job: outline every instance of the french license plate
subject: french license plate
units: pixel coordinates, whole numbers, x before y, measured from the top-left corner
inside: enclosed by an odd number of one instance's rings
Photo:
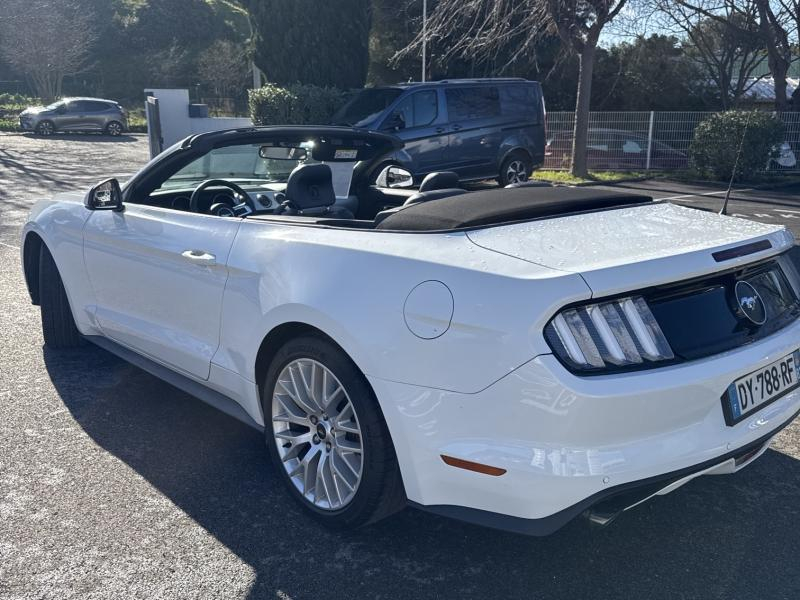
[[[763,368],[747,375],[733,382],[728,388],[722,398],[726,424],[730,426],[734,425],[749,415],[761,409],[774,400],[800,385],[800,349]]]

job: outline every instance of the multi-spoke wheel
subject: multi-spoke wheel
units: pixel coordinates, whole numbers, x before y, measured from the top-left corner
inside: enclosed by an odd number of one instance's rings
[[[313,359],[297,359],[285,366],[278,378],[272,401],[273,434],[277,450],[287,474],[294,485],[307,500],[322,509],[333,510],[344,507],[355,495],[363,473],[363,456],[362,435],[352,403],[342,385],[333,373],[323,365]]]
[[[48,120],[44,120],[37,125],[35,129],[36,134],[42,136],[52,136],[55,132],[55,126],[53,122]]]
[[[354,527],[375,521],[403,508],[405,497],[392,443],[375,396],[363,375],[342,350],[325,338],[304,336],[288,342],[278,352],[268,371],[262,395],[267,441],[274,462],[289,485],[289,489],[305,508],[326,524],[341,527]]]
[[[503,187],[510,184],[527,181],[532,171],[532,165],[530,159],[521,153],[514,153],[503,161],[498,179],[498,183]]]
[[[106,125],[105,130],[105,134],[112,136],[119,136],[123,133],[123,128],[122,124],[117,121],[111,121]]]

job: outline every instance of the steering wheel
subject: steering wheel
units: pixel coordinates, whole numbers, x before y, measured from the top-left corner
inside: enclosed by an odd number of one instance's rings
[[[194,189],[189,201],[189,210],[192,212],[200,212],[199,205],[200,197],[203,191],[210,187],[215,186],[227,187],[237,196],[240,202],[244,202],[251,210],[255,210],[255,206],[247,192],[237,184],[221,179],[210,179],[202,182]]]

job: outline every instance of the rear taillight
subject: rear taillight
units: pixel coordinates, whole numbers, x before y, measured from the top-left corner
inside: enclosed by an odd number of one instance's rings
[[[554,353],[568,366],[577,371],[596,371],[611,370],[623,367],[641,366],[675,359],[674,353],[645,300],[640,296],[632,296],[599,303],[595,303],[566,309],[557,314],[545,327],[545,336]]]

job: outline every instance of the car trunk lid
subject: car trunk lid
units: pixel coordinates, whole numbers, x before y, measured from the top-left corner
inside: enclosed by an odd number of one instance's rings
[[[667,203],[649,204],[538,220],[472,231],[467,234],[470,240],[480,247],[551,268],[581,274],[597,297],[688,279],[754,262],[781,252],[793,244],[793,235],[782,226],[759,223]],[[724,252],[747,245],[742,251]]]

